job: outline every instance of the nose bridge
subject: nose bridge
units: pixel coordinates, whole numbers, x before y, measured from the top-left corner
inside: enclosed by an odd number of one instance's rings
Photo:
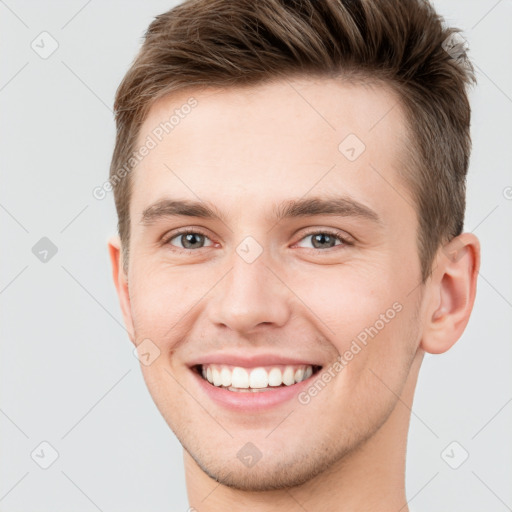
[[[231,257],[231,270],[217,288],[215,299],[211,302],[210,315],[211,321],[218,325],[222,324],[239,332],[250,331],[262,324],[273,324],[278,327],[285,324],[290,314],[290,303],[286,292],[286,288],[273,274],[267,267],[271,262],[268,255],[263,252],[253,260],[254,251],[251,258],[246,256],[254,250],[249,239],[246,246],[243,241]]]

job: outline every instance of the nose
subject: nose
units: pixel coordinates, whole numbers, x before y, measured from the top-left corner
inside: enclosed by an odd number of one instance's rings
[[[247,334],[267,325],[281,327],[287,323],[291,313],[290,292],[280,279],[276,276],[276,272],[269,269],[262,256],[250,264],[234,253],[232,269],[216,287],[214,297],[209,300],[209,317],[211,322],[218,326],[223,326],[231,329],[241,334]]]

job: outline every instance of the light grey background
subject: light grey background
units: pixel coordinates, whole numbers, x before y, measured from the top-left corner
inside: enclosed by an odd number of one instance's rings
[[[1,241],[0,288],[1,323],[0,480],[0,511],[185,511],[187,507],[181,448],[150,399],[124,328],[112,281],[106,246],[107,238],[115,232],[116,220],[112,195],[101,201],[94,199],[91,191],[107,179],[115,129],[111,110],[115,90],[136,53],[145,29],[154,16],[176,5],[171,1],[38,1],[0,0],[0,99],[1,113],[0,134],[1,176],[0,203]],[[413,511],[512,511],[512,341],[512,249],[511,236],[512,186],[512,0],[439,0],[434,3],[447,22],[463,28],[480,81],[471,94],[473,109],[473,152],[469,176],[466,231],[474,231],[482,241],[483,253],[475,310],[463,337],[446,355],[426,356],[413,408],[408,450],[407,495]],[[31,251],[42,237],[48,237],[59,251],[44,264]],[[40,33],[46,30],[60,46],[45,60],[30,47],[33,40],[47,51],[52,43]],[[46,471],[32,459],[49,461],[50,449],[38,445],[47,440],[60,456]],[[450,468],[465,451],[470,457],[457,469]]]

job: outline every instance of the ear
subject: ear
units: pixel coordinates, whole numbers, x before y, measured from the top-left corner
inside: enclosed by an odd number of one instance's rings
[[[461,336],[468,322],[474,303],[478,273],[480,265],[480,246],[478,238],[471,233],[463,233],[453,239],[441,248],[436,256],[436,265],[432,274],[430,286],[429,301],[422,340],[419,346],[427,352],[434,354],[442,353],[448,350]]]
[[[125,325],[132,343],[134,343],[134,333],[131,310],[127,275],[124,271],[122,250],[119,236],[115,235],[110,238],[108,242],[108,247],[112,268],[112,273],[113,279],[117,292],[124,320]]]

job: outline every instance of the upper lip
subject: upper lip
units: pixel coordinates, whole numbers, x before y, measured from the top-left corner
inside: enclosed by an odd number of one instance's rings
[[[300,358],[275,354],[257,354],[249,355],[231,354],[223,352],[216,352],[218,353],[207,354],[197,358],[187,364],[191,367],[198,365],[215,364],[223,364],[242,367],[251,367],[281,365],[304,365],[321,366],[321,364],[312,359]]]

